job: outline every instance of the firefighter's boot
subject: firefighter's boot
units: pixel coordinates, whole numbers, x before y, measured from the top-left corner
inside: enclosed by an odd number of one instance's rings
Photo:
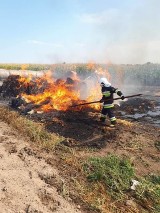
[[[115,127],[116,123],[117,123],[116,120],[112,120],[114,121],[111,121],[110,127]]]

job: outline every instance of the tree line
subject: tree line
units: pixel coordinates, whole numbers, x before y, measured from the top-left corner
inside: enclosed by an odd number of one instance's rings
[[[160,86],[160,64],[154,64],[149,62],[145,64],[134,64],[136,65],[128,64],[119,64],[121,65],[112,64],[106,65],[108,64],[96,64],[92,63],[84,64],[80,63],[74,64],[60,63],[62,64],[0,64],[0,69],[11,70],[29,70],[36,71],[49,70],[61,73],[73,71],[77,72],[80,75],[87,76],[93,74],[96,70],[105,71],[104,73],[108,72],[111,75],[113,82],[122,81],[124,81],[125,84],[129,83],[129,85],[133,81],[145,86]]]

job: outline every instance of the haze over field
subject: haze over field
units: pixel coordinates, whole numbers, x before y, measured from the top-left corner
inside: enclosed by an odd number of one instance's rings
[[[109,62],[114,63],[145,63],[149,61],[155,63],[160,63],[160,29],[160,15],[159,11],[160,5],[160,0],[125,0],[121,1],[117,0],[109,1],[111,0],[48,0],[16,0],[12,0],[1,1],[0,13],[1,17],[0,21],[1,27],[1,36],[0,45],[1,49],[0,56],[0,63],[60,63],[65,62],[69,63],[94,61],[96,63],[105,63]]]

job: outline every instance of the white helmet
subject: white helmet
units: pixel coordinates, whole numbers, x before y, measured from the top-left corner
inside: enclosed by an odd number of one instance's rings
[[[100,78],[99,82],[101,86],[110,87],[111,85],[112,84],[108,82],[107,78]]]

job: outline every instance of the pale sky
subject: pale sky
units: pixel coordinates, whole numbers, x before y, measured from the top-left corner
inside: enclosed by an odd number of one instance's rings
[[[0,35],[0,63],[60,63],[64,62],[69,63],[87,63],[91,61],[97,63],[124,63],[133,64],[151,62],[156,63],[160,63],[160,0],[0,0],[0,24],[1,28]]]

